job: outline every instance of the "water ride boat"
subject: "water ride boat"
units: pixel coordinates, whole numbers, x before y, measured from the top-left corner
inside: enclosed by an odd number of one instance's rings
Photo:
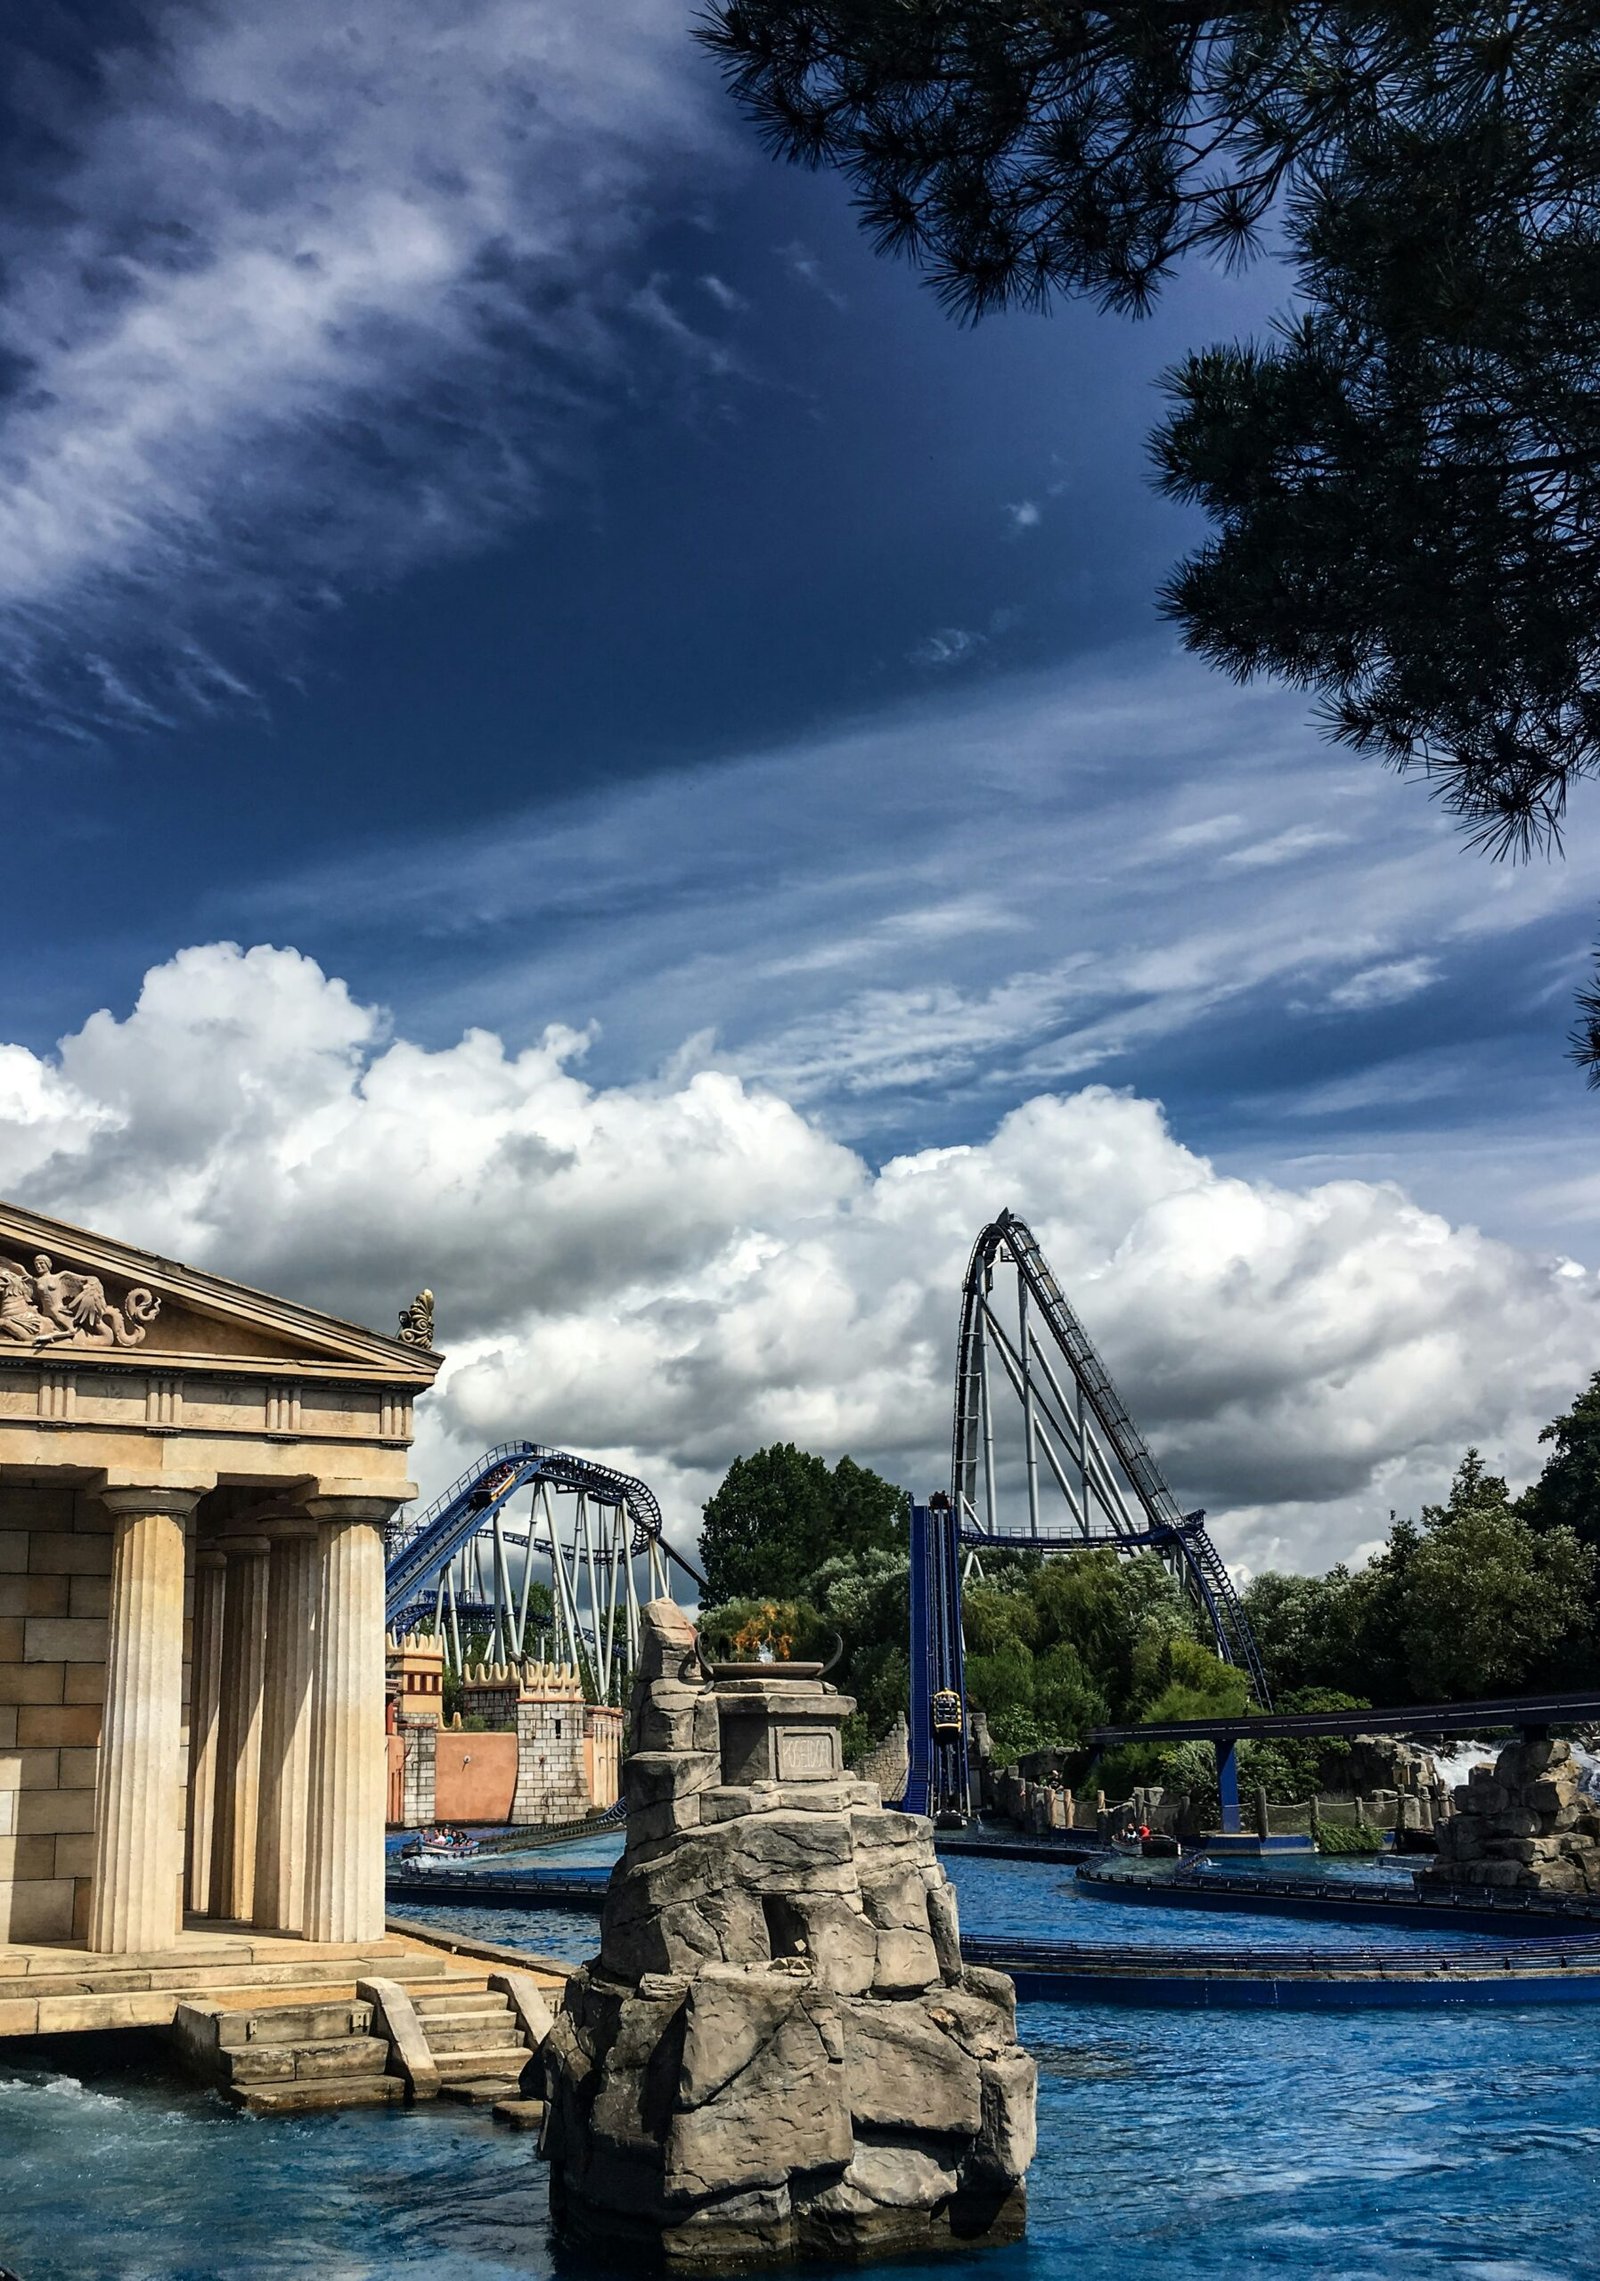
[[[409,1865],[438,1861],[453,1862],[471,1858],[481,1852],[480,1841],[458,1827],[438,1825],[420,1833],[401,1848],[401,1859]]]

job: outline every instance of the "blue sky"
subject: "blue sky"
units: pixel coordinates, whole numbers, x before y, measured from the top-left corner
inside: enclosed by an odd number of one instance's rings
[[[395,1046],[439,1074],[466,1030],[491,1032],[512,1064],[558,1027],[594,1103],[690,1101],[699,1082],[781,1102],[813,1159],[879,1185],[883,1165],[990,1147],[1007,1117],[1096,1085],[1165,1108],[1168,1146],[1265,1196],[1398,1186],[1458,1244],[1479,1228],[1549,1290],[1550,1359],[1538,1386],[1490,1393],[1513,1363],[1489,1302],[1469,1375],[1485,1441],[1528,1470],[1532,1426],[1591,1366],[1595,1108],[1562,1053],[1592,921],[1592,815],[1575,816],[1567,861],[1508,871],[1466,854],[1424,793],[1319,740],[1293,692],[1236,689],[1180,655],[1153,594],[1198,527],[1151,492],[1143,453],[1160,371],[1190,342],[1258,327],[1282,290],[1272,271],[1186,277],[1142,326],[1076,306],[962,330],[859,238],[839,184],[772,165],[730,109],[669,0],[618,0],[603,43],[577,0],[285,0],[285,5],[37,10],[11,50],[14,133],[0,234],[0,714],[10,865],[0,916],[17,1135],[71,1065],[95,1148],[15,1146],[12,1188],[262,1276],[300,1274],[328,1304],[375,1304],[376,1260],[337,1269],[237,1220],[238,1121],[211,1132],[206,1211],[180,1203],[157,1107],[130,1108],[99,1047],[129,1021],[151,971],[181,1092],[225,1034],[239,1044],[241,1101],[269,1080],[281,969],[169,963],[209,943],[292,947],[348,1005],[383,1009],[336,1049],[362,1075]],[[1220,1466],[1247,1527],[1296,1548],[1364,1541],[1397,1480],[1434,1481],[1466,1413],[1426,1419],[1425,1379],[1414,1419],[1299,1485]],[[753,1407],[695,1391],[694,1342],[672,1349],[681,1396],[650,1437],[624,1412],[532,1420],[550,1440],[586,1431],[682,1480],[685,1504],[756,1428],[840,1436],[848,1421],[778,1372]],[[539,1407],[524,1317],[464,1298],[458,1318],[501,1353],[498,1403],[451,1396],[451,1444]],[[1088,1210],[1046,1156],[1009,1201],[1070,1234]],[[925,1465],[938,1434],[877,1415],[849,1426],[861,1451]],[[1154,1188],[1083,1259],[1108,1308]],[[667,1266],[596,1284],[600,1308],[671,1308]],[[934,1324],[951,1235],[902,1238]],[[696,1240],[730,1259],[761,1233],[746,1216]],[[1328,1359],[1310,1339],[1301,1376],[1328,1392]]]

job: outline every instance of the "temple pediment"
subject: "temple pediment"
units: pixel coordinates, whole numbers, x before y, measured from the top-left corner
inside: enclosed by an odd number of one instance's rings
[[[431,1333],[431,1303],[413,1302],[398,1336],[387,1336],[35,1213],[0,1203],[0,1365],[25,1360],[71,1368],[131,1365],[183,1375],[225,1367],[229,1374],[373,1380],[414,1392],[429,1386],[441,1360],[426,1342]]]

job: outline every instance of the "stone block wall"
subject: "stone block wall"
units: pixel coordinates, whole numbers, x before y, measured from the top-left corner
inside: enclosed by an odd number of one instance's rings
[[[437,1721],[426,1716],[414,1719],[402,1718],[398,1728],[403,1751],[400,1791],[400,1825],[406,1828],[426,1828],[437,1819],[436,1790],[439,1729]]]
[[[850,1771],[875,1784],[886,1802],[898,1803],[904,1796],[909,1774],[909,1732],[905,1714],[898,1714],[887,1735],[852,1765]]]
[[[0,1485],[0,1940],[27,1942],[82,1938],[86,1932],[93,1864],[95,1787],[105,1684],[113,1520],[100,1499],[66,1487],[29,1487]],[[181,1831],[185,1812],[185,1762],[173,1766],[173,1813]]]
[[[488,1731],[511,1731],[516,1723],[516,1705],[521,1686],[521,1669],[510,1664],[468,1666],[463,1675],[461,1695],[462,1717],[482,1720]]]
[[[586,1708],[575,1677],[569,1685],[559,1681],[541,1688],[526,1690],[517,1705],[518,1779],[511,1819],[517,1823],[555,1822],[579,1818],[589,1811],[590,1799],[586,1754]]]

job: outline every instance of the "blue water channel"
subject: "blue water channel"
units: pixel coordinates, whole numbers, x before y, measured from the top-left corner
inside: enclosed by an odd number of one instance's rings
[[[1195,2013],[1031,2004],[1018,2017],[1040,2067],[1040,2153],[1032,2174],[1029,2239],[1014,2248],[892,2268],[907,2281],[1164,2281],[1254,2273],[1358,2281],[1593,2281],[1600,2268],[1593,2214],[1600,2185],[1600,2021],[1591,2007],[1351,2014]],[[0,2259],[26,2281],[256,2281],[300,2273],[335,2281],[427,2274],[431,2281],[492,2281],[574,2274],[548,2244],[545,2174],[526,2138],[509,2136],[482,2111],[444,2106],[276,2120],[243,2117],[178,2081],[151,2057],[94,2057],[73,2046],[59,2069],[0,2067]],[[952,1865],[968,1930],[1134,1945],[1358,1945],[1361,1929],[1210,1912],[1201,1917],[1089,1898],[1055,1865],[966,1860]],[[416,1907],[410,1913],[540,1952],[578,1959],[595,1944],[592,1916]]]

